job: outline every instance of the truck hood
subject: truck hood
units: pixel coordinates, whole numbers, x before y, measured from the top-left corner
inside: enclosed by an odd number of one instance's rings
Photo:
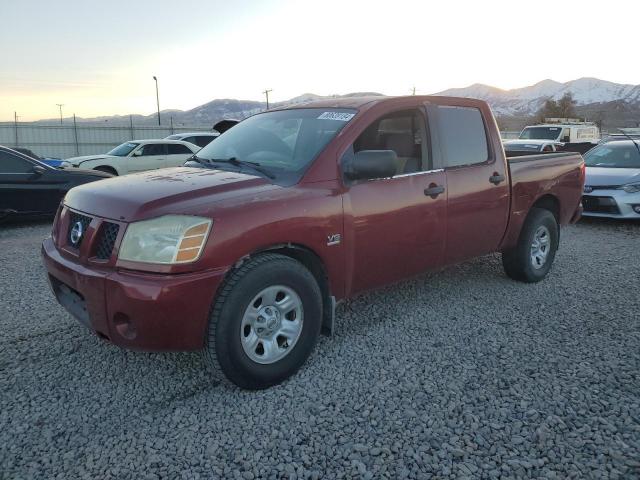
[[[223,200],[243,195],[255,195],[265,190],[279,188],[261,177],[245,173],[195,168],[178,167],[145,172],[107,179],[103,181],[84,185],[71,189],[65,197],[65,205],[88,214],[128,222],[173,213],[212,216],[214,211],[213,205]]]
[[[595,167],[586,167],[586,174],[585,185],[590,186],[618,186],[634,182],[640,182],[640,168],[617,168]]]

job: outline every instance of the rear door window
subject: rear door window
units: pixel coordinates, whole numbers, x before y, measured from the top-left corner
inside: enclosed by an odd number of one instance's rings
[[[168,153],[169,155],[180,154],[185,154],[190,155],[193,153],[186,145],[178,144],[168,144]]]
[[[480,110],[474,107],[438,106],[438,117],[440,140],[444,156],[444,167],[457,167],[484,163],[489,160],[489,151],[485,126]]]

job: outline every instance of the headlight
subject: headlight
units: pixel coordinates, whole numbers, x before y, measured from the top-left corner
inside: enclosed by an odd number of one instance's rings
[[[118,258],[122,260],[159,264],[172,264],[189,263],[198,259],[205,244],[212,224],[210,219],[200,217],[181,215],[168,215],[153,219],[135,222],[128,226],[120,248]]]
[[[622,186],[622,188],[625,192],[630,193],[635,193],[640,192],[640,182],[636,182],[638,183],[630,183]]]

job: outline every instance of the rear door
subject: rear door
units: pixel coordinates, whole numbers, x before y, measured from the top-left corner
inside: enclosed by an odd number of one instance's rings
[[[157,169],[165,167],[167,162],[167,153],[166,144],[160,143],[149,143],[141,146],[137,152],[139,153],[130,157],[129,172],[143,171]]]
[[[399,158],[396,176],[356,182],[348,186],[345,202],[345,232],[354,232],[348,242],[351,252],[346,258],[353,261],[350,292],[354,293],[408,277],[440,265],[443,257],[446,221],[446,179],[443,171],[434,169],[423,109],[409,109],[385,115],[368,126],[353,144],[342,159],[362,150],[394,150]]]
[[[166,166],[171,167],[182,166],[193,154],[192,150],[185,145],[181,144],[167,144],[167,155]]]
[[[488,110],[484,112],[475,107],[450,105],[441,105],[428,106],[429,117],[436,126],[438,149],[445,172],[448,195],[447,204],[446,239],[446,263],[450,264],[492,252],[497,250],[507,227],[509,208],[509,182],[504,159],[498,145],[489,140],[498,134],[497,129]]]

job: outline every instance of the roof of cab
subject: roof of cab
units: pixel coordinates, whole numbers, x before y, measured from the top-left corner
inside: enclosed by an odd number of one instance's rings
[[[477,99],[454,97],[449,97],[428,95],[406,96],[359,96],[349,97],[331,98],[306,102],[278,107],[270,110],[281,110],[305,108],[344,108],[359,109],[367,105],[375,103],[404,103],[407,99],[411,98],[419,102],[425,102],[436,98],[441,100],[445,100],[451,98],[468,101],[470,105],[482,103],[487,103]]]
[[[147,144],[158,143],[165,143],[182,144],[190,146],[192,146],[192,144],[188,142],[185,142],[181,140],[163,139],[142,139],[138,140],[131,140],[123,143],[143,143]]]

